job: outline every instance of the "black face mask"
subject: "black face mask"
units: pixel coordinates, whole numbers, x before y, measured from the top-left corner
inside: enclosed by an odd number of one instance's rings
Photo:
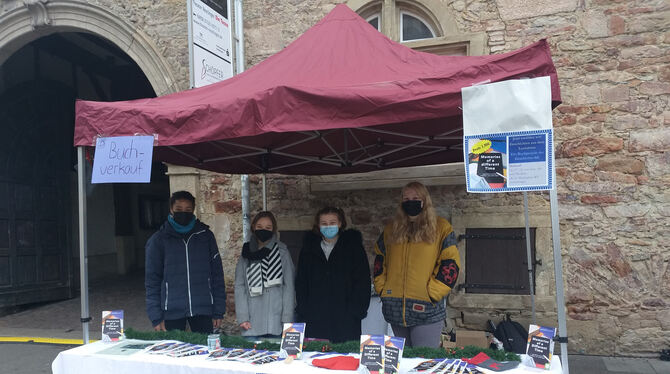
[[[256,238],[262,242],[265,242],[271,239],[273,235],[273,231],[261,229],[254,231],[254,236],[255,234]]]
[[[176,223],[182,226],[186,226],[190,224],[194,217],[194,213],[192,212],[173,212],[173,218]]]
[[[422,211],[422,201],[420,200],[406,200],[408,201],[403,201],[401,206],[402,206],[403,211],[409,216],[413,217],[419,215]]]

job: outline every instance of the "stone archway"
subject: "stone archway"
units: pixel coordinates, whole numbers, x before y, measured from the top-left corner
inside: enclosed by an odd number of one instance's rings
[[[83,2],[72,0],[53,2],[46,0],[4,0],[0,13],[0,65],[22,46],[40,37],[59,32],[86,32],[107,39],[126,53],[138,65],[149,81],[158,96],[178,91],[179,86],[166,60],[159,52],[153,41],[142,32],[132,27],[129,23],[101,7]]]

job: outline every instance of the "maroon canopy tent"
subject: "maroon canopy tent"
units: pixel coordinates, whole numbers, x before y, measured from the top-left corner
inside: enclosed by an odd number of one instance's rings
[[[93,146],[96,136],[157,135],[155,158],[160,161],[226,173],[332,174],[362,172],[390,168],[455,162],[463,159],[462,145],[461,88],[475,84],[527,77],[551,76],[553,106],[560,104],[559,85],[547,42],[543,40],[510,53],[485,56],[441,56],[416,51],[392,41],[371,26],[345,5],[339,5],[323,19],[283,50],[243,73],[220,83],[156,98],[117,102],[77,101],[74,142],[75,146]]]

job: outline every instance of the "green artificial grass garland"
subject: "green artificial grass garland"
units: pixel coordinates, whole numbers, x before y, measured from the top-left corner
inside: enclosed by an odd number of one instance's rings
[[[471,358],[479,353],[483,352],[493,359],[500,361],[520,361],[519,355],[513,353],[499,350],[485,349],[474,346],[467,346],[455,348],[406,347],[403,352],[403,358],[424,358],[428,359],[439,358]],[[175,340],[192,344],[207,345],[207,335],[198,333],[179,331],[158,332],[154,331],[144,332],[128,328],[125,332],[127,338],[142,340]],[[307,352],[321,352],[360,353],[360,343],[356,341],[351,341],[340,343],[332,343],[319,341],[305,342],[302,349]],[[259,343],[251,342],[239,336],[220,335],[220,342],[222,347],[231,348],[250,348],[277,351],[281,348],[279,344],[266,341]]]

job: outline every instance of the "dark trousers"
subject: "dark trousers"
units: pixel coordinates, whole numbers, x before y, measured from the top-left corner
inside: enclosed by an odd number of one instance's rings
[[[183,318],[174,320],[165,320],[165,327],[167,331],[174,330],[180,330],[185,331],[187,321],[191,331],[206,334],[211,334],[213,330],[212,316],[197,315],[199,316],[187,317]]]
[[[429,324],[407,327],[392,325],[395,336],[405,338],[405,347],[427,347],[438,348],[440,345],[440,339],[442,328],[444,324],[444,321],[440,321]]]

